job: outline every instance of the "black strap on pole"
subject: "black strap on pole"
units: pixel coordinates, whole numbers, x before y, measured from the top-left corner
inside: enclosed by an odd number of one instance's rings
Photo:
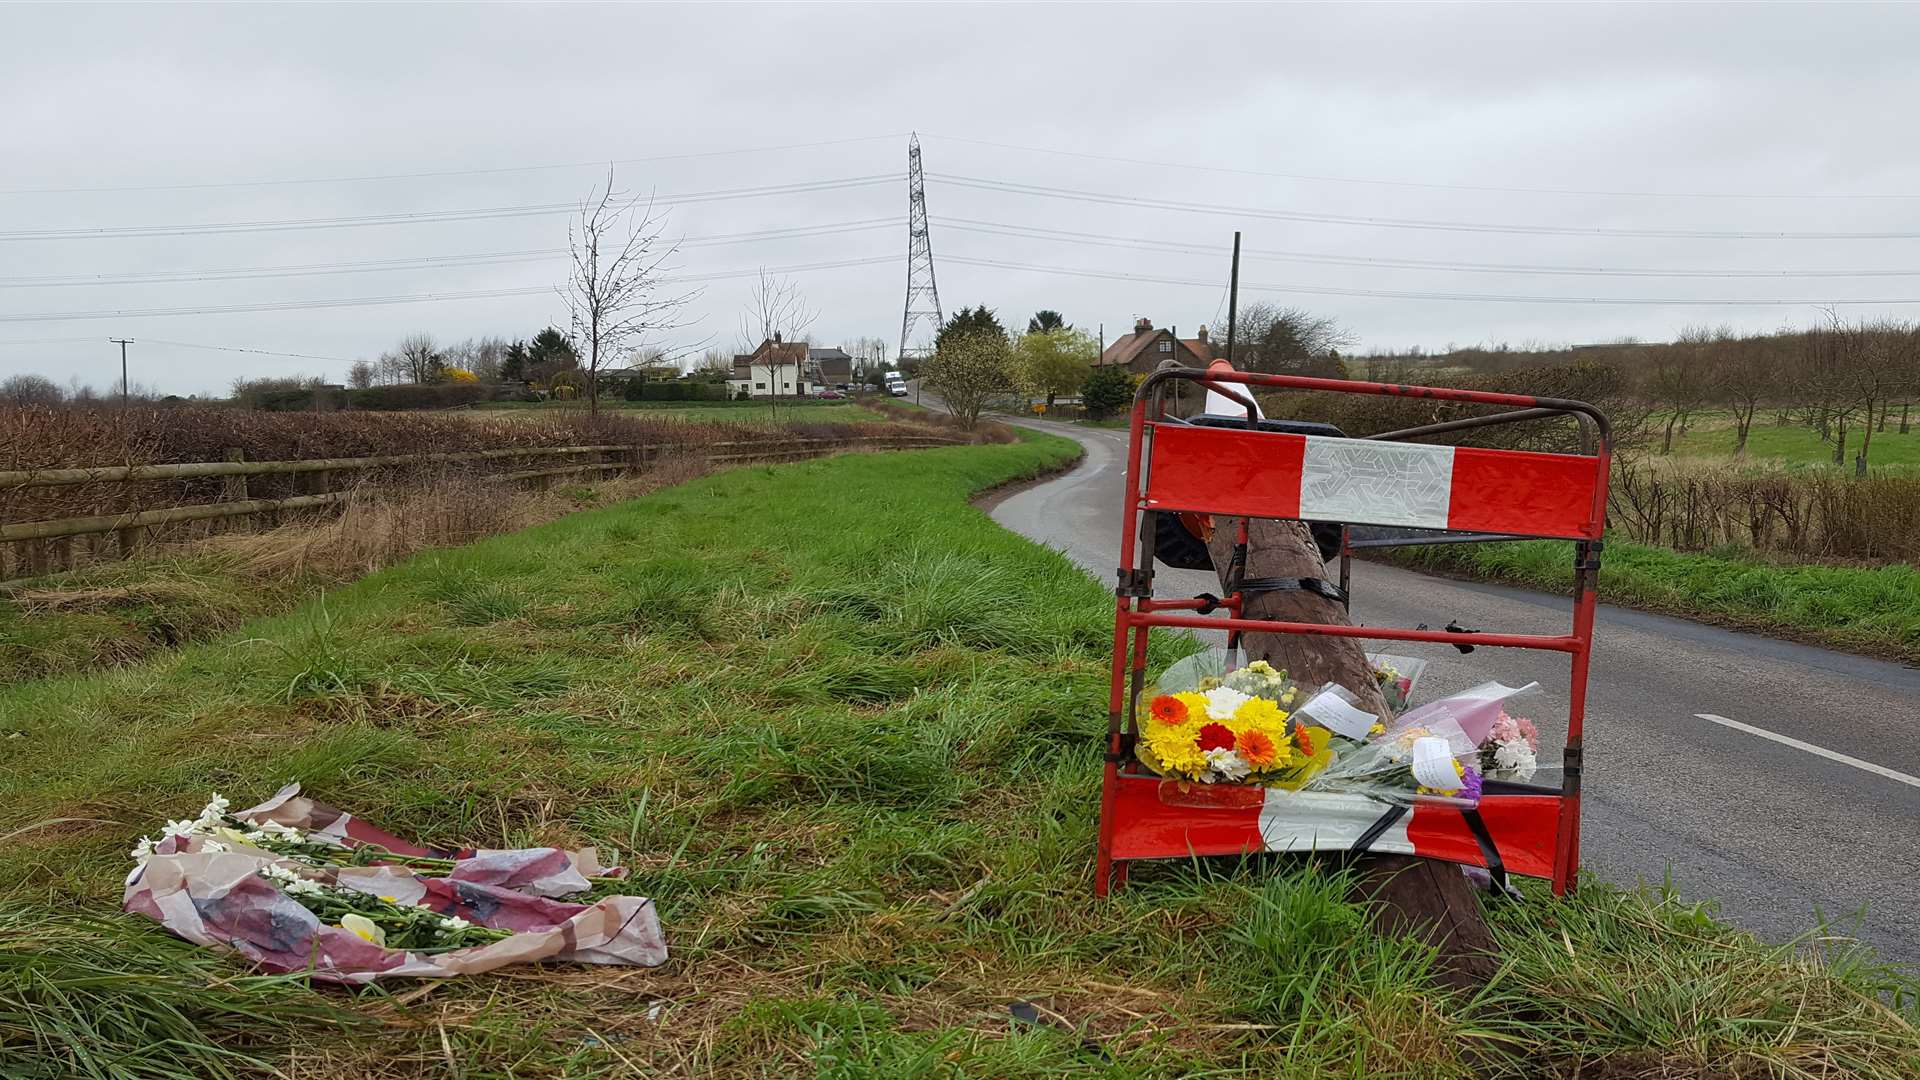
[[[1319,577],[1298,578],[1254,578],[1241,581],[1239,590],[1243,596],[1264,592],[1285,591],[1302,591],[1315,594],[1336,603],[1345,604],[1348,595],[1337,585]]]
[[[1508,879],[1501,856],[1488,828],[1477,807],[1463,807],[1461,813],[1481,852],[1496,892],[1504,894],[1508,891]]]
[[[1356,840],[1350,850],[1357,855],[1366,853],[1382,834],[1406,814],[1408,808],[1404,805],[1396,804],[1388,807],[1386,811],[1367,828]]]

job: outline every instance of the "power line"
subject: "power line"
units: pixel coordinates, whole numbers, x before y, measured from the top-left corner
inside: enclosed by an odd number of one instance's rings
[[[1258,284],[1241,281],[1242,288],[1282,293],[1443,301],[1553,304],[1700,306],[1897,305],[1920,304],[1920,298],[1872,299],[1798,298],[1768,299],[1710,299],[1575,297],[1355,289],[1291,284]],[[949,255],[946,260],[991,268],[1148,283],[1218,288],[1218,280],[1201,280],[1044,266]]]
[[[1424,220],[1323,214],[1138,197],[947,174],[932,174],[934,178],[957,186],[1003,193],[1039,196],[1065,200],[1201,214],[1336,225],[1477,233],[1679,239],[1848,240],[1920,239],[1920,232],[1902,231],[1876,232],[1808,232],[1670,229],[1632,229]]]
[[[346,298],[332,298],[191,307],[50,312],[0,315],[0,323],[29,323],[117,318],[121,319],[304,310],[346,307],[390,305],[476,299],[487,299],[549,294],[555,290],[551,284],[518,288]],[[796,273],[894,262],[893,255],[868,257],[764,268],[767,273]],[[663,283],[695,283],[753,276],[763,272],[761,268],[661,278]]]
[[[123,275],[55,275],[0,277],[0,289],[149,284],[320,276],[374,272],[425,270],[546,260],[569,254],[567,248],[547,248],[516,251],[447,255],[336,263],[323,263],[165,271]],[[677,243],[687,247],[719,246],[762,241],[811,238],[898,227],[895,217],[686,238]]]
[[[1482,263],[1334,255],[1318,253],[1245,249],[1242,257],[1258,260],[1380,268],[1440,270],[1458,272],[1522,275],[1705,278],[1790,278],[1905,277],[1920,276],[1920,269],[1762,270],[1718,269],[1683,270],[1558,266],[1554,265]],[[992,235],[1051,240],[1109,247],[1215,256],[1227,254],[1228,248],[1135,238],[1120,238],[1102,234],[942,217],[943,228]]]
[[[1110,162],[1308,182],[1507,194],[1540,194],[1564,196],[1694,199],[1745,199],[1768,200],[1805,199],[1838,200],[1883,200],[1920,198],[1920,192],[1894,193],[1801,193],[1671,192],[1632,190],[1578,189],[1440,183],[1276,172],[1182,162],[1161,161],[1011,144],[955,136],[931,135],[934,139],[1019,151]]]
[[[559,170],[593,167],[600,168],[629,164],[778,152],[901,138],[906,132],[771,146],[606,160],[583,161],[516,166],[314,178],[262,179],[174,184],[22,188],[0,189],[0,196],[17,195],[157,191],[353,183]]]
[[[143,344],[193,349],[241,353],[307,359],[341,363],[352,363],[356,361],[344,358],[278,351],[247,347],[225,346],[182,342],[159,339],[147,338],[142,340]]]
[[[271,220],[266,221],[1,231],[0,241],[117,238],[143,236],[203,235],[360,227],[435,222],[503,219],[577,212],[579,203],[570,202],[342,217]],[[898,182],[898,176],[878,175],[767,186],[654,196],[648,201],[653,205],[674,205],[839,190]]]

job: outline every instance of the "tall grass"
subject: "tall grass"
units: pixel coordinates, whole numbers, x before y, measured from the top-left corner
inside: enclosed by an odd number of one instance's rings
[[[570,1078],[619,1074],[702,1077],[1457,1077],[1794,1075],[1817,1057],[1873,1080],[1908,1077],[1920,1051],[1902,981],[1856,962],[1821,964],[1767,947],[1652,895],[1586,883],[1576,899],[1497,906],[1492,925],[1509,970],[1482,995],[1458,995],[1430,981],[1424,946],[1374,932],[1335,868],[1277,856],[1143,865],[1121,895],[1090,897],[1111,597],[1059,555],[1000,530],[965,500],[982,486],[1047,469],[1076,451],[1062,440],[1039,440],[736,470],[458,549],[423,553],[304,608],[135,671],[1,688],[0,805],[0,889],[31,922],[56,923],[112,905],[133,834],[220,791],[241,798],[297,776],[317,795],[428,843],[487,846],[594,843],[618,858],[659,905],[675,958],[659,970],[539,968],[393,991],[393,998],[325,994],[367,1026],[334,1034],[323,1017],[213,1013],[194,1027],[196,1060],[243,1053],[295,1076]],[[36,1005],[64,1031],[122,1006],[84,987]],[[67,1063],[48,1043],[9,1036],[4,1063],[56,1074]],[[1168,638],[1152,644],[1156,666],[1192,646]],[[211,970],[246,976],[208,952],[195,954]]]

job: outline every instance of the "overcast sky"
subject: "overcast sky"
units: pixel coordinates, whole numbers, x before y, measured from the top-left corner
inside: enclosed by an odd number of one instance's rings
[[[219,391],[240,374],[343,373],[408,334],[525,337],[566,317],[560,299],[567,214],[539,209],[580,199],[615,158],[621,187],[668,196],[873,177],[875,183],[673,204],[669,231],[689,239],[675,263],[704,290],[674,341],[734,345],[752,271],[840,263],[792,272],[819,313],[816,341],[899,336],[905,279],[906,132],[921,133],[940,298],[946,310],[985,302],[1012,325],[1045,307],[1112,338],[1141,314],[1183,331],[1224,320],[1225,247],[1243,231],[1245,300],[1273,299],[1337,317],[1369,348],[1666,338],[1694,323],[1764,329],[1816,319],[1811,301],[1920,300],[1919,10],[1911,6],[664,6],[0,6],[0,376],[28,370],[105,387],[119,376],[113,337],[132,337],[134,381],[175,393]],[[181,227],[505,209],[519,216],[182,234]],[[1799,302],[1738,305],[1497,302],[1473,296]],[[432,301],[221,313],[205,309],[450,294]],[[1850,316],[1920,314],[1920,302],[1845,306]],[[1515,272],[1513,266],[1691,273],[1684,276]],[[737,234],[806,228],[813,235],[747,239]],[[305,354],[317,360],[187,345]]]

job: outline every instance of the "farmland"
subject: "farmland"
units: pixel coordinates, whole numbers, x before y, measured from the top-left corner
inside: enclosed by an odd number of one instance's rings
[[[1088,899],[1111,596],[1053,552],[999,530],[965,502],[973,491],[1066,461],[1074,447],[1039,437],[1025,442],[742,468],[457,549],[424,553],[295,611],[124,672],[17,685],[2,691],[1,913],[0,1040],[20,1059],[56,1075],[79,1045],[155,1076],[188,1075],[215,1060],[238,1075],[394,1077],[439,1071],[453,1059],[468,1076],[577,1077],[623,1068],[659,1075],[1091,1076],[1252,1075],[1539,1076],[1612,1071],[1682,1077],[1816,1073],[1897,1078],[1920,1053],[1906,983],[1842,943],[1770,948],[1669,896],[1587,883],[1575,900],[1493,905],[1489,914],[1505,964],[1487,992],[1467,997],[1434,985],[1423,945],[1371,932],[1336,870],[1303,862],[1151,866],[1109,902]],[[386,993],[315,992],[294,981],[233,982],[233,969],[140,923],[92,915],[113,906],[132,836],[220,792],[245,799],[290,779],[395,831],[445,845],[597,844],[616,851],[659,905],[675,958],[657,971],[543,968]],[[1013,1002],[1033,1002],[1042,1023],[1008,1026]],[[1171,638],[1155,643],[1155,664],[1181,651]]]
[[[1832,465],[1833,444],[1820,438],[1814,429],[1803,424],[1774,424],[1763,419],[1753,424],[1744,459],[1754,463],[1775,463],[1791,466]],[[1695,414],[1685,435],[1676,435],[1674,453],[1676,457],[1731,459],[1737,439],[1732,415],[1719,411]],[[1920,433],[1899,434],[1896,419],[1886,430],[1873,433],[1870,459],[1874,467],[1907,468],[1920,466]],[[1840,468],[1852,469],[1851,461]],[[1851,438],[1857,444],[1857,433]]]

